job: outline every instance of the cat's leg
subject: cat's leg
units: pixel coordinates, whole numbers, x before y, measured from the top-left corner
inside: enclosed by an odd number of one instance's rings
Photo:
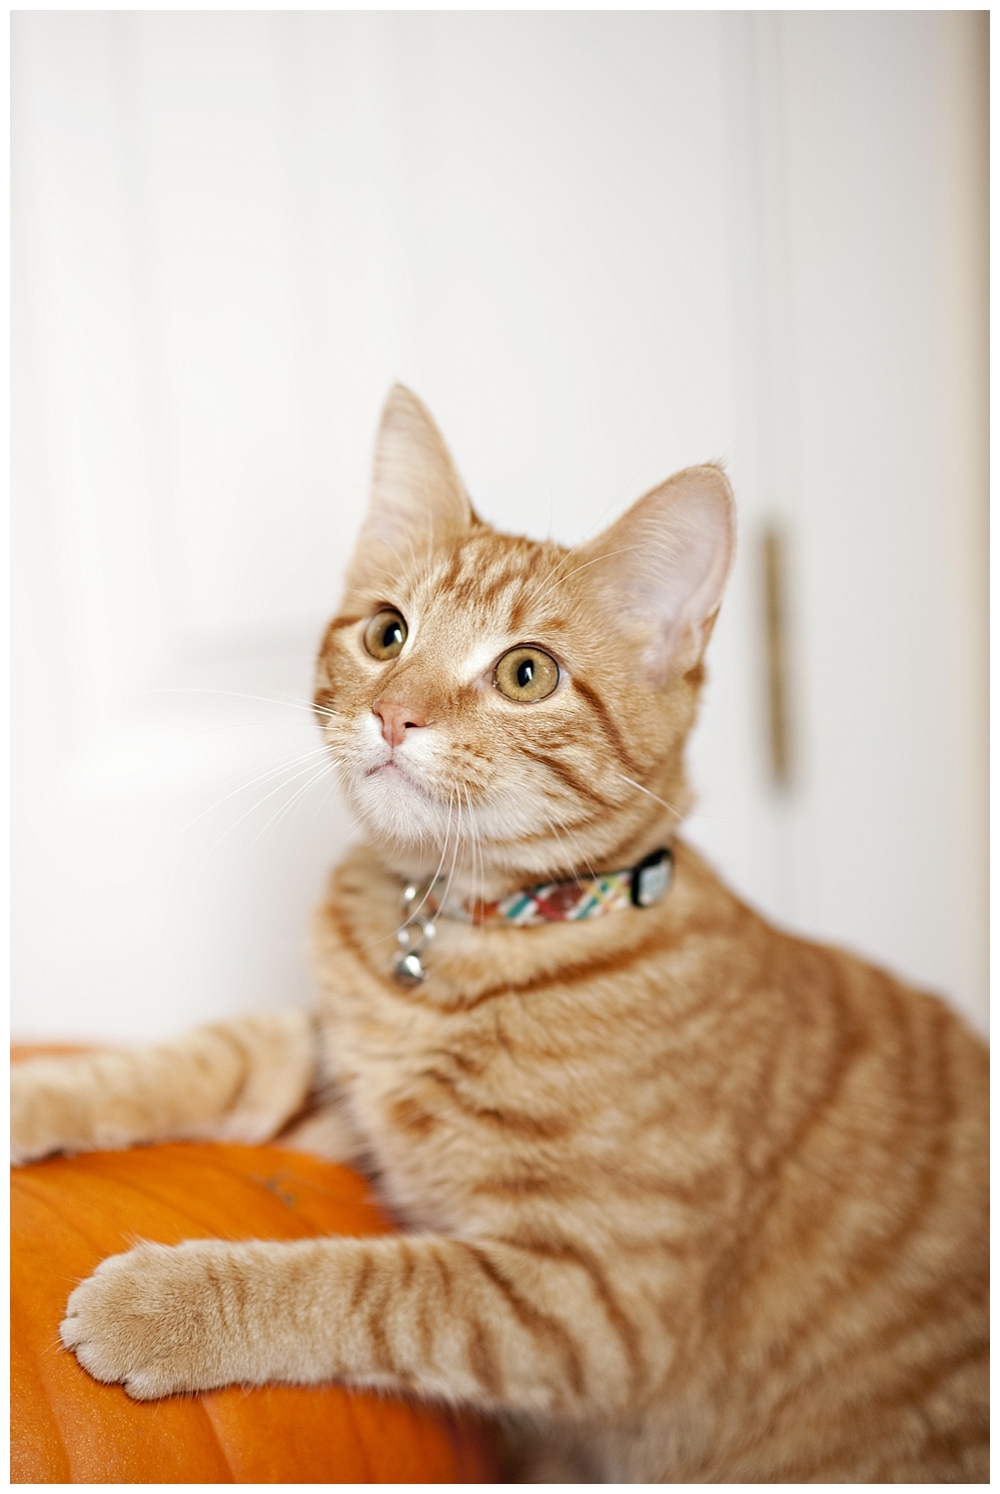
[[[14,1065],[11,1072],[11,1161],[22,1164],[57,1151],[73,1152],[123,1148],[136,1143],[176,1139],[219,1139],[258,1142],[271,1137],[302,1107],[318,1068],[319,1046],[315,1021],[302,1011],[253,1015],[197,1029],[177,1039],[134,1050],[88,1054],[70,1058],[41,1058]]]
[[[435,1397],[488,1410],[501,1409],[578,1417],[589,1407],[623,1410],[643,1388],[652,1367],[643,1365],[637,1324],[622,1310],[600,1265],[573,1250],[552,1257],[495,1241],[464,1241],[434,1236],[276,1242],[191,1241],[175,1247],[146,1244],[107,1260],[70,1296],[62,1339],[97,1380],[120,1383],[139,1400],[238,1383],[287,1382],[305,1385],[330,1379]]]

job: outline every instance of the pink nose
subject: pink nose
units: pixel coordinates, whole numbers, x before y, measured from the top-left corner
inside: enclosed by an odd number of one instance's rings
[[[426,721],[407,703],[376,702],[373,711],[380,719],[383,739],[394,749],[405,741],[407,728],[419,728],[426,725]]]

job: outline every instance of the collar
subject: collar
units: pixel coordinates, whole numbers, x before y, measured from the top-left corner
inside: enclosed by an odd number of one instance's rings
[[[436,895],[433,882],[420,896],[421,888],[408,884],[403,895],[404,922],[396,936],[403,952],[394,969],[395,979],[405,985],[416,985],[427,977],[420,958],[435,935],[434,917],[446,916],[478,926],[505,923],[526,927],[561,921],[579,921],[628,907],[648,908],[660,900],[670,887],[673,873],[673,854],[671,848],[662,846],[634,866],[609,873],[535,885],[488,904],[478,900],[458,904],[448,903]]]
[[[477,925],[505,922],[524,927],[559,921],[575,921],[589,918],[630,906],[649,907],[666,893],[671,880],[673,857],[669,848],[660,848],[633,867],[601,875],[581,877],[537,885],[514,893],[503,899],[487,903],[476,901],[456,905],[440,902],[431,888],[426,901],[434,914],[448,916]]]

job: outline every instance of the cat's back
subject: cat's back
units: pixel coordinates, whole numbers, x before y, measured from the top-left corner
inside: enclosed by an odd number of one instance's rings
[[[747,973],[743,1034],[756,1016],[769,1037],[747,1047],[759,1063],[745,1133],[745,1187],[741,1224],[714,1264],[712,1276],[719,1353],[740,1382],[754,1384],[755,1410],[783,1455],[782,1481],[803,1477],[836,1481],[974,1481],[988,1477],[988,1055],[984,1044],[944,1003],[848,953],[791,938],[755,919],[758,965]],[[752,1443],[726,1470],[726,1478],[760,1478]]]
[[[729,1116],[734,1207],[719,1219],[711,1267],[705,1274],[698,1338],[703,1353],[711,1344],[722,1383],[747,1396],[740,1421],[742,1446],[699,1477],[796,1479],[851,1481],[984,1479],[987,1475],[988,1320],[988,1055],[984,1044],[942,1001],[843,951],[791,938],[741,905],[690,852],[685,861],[703,917],[690,913],[692,985],[715,1016],[695,1049],[712,1078],[707,1098]],[[759,1442],[742,1434],[755,1419],[767,1431]]]

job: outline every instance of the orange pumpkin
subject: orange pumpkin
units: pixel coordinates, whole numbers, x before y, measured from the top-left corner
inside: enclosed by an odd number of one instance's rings
[[[317,1234],[383,1233],[391,1227],[367,1194],[365,1182],[345,1169],[282,1148],[188,1143],[49,1160],[12,1172],[12,1345],[11,1362],[12,1434],[11,1477],[14,1482],[492,1482],[498,1479],[490,1433],[439,1410],[333,1386],[239,1388],[137,1404],[120,1387],[97,1384],[59,1344],[58,1329],[69,1293],[105,1256],[125,1250],[139,1237],[169,1244],[206,1237],[289,1239]]]

